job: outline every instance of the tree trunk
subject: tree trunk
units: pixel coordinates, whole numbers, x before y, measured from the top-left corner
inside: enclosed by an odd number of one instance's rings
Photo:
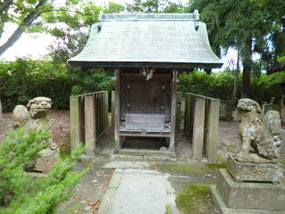
[[[41,0],[36,6],[34,10],[29,14],[28,15],[13,33],[7,41],[1,46],[0,47],[0,56],[10,47],[16,42],[28,27],[30,27],[34,20],[37,19],[40,14],[41,14],[40,7],[44,5],[48,0]]]
[[[244,48],[243,59],[243,70],[242,83],[241,94],[241,98],[249,98],[250,94],[250,84],[251,70],[252,62],[251,58],[252,54],[252,39],[250,36],[250,38],[246,40],[246,43]]]
[[[235,79],[233,93],[232,99],[233,107],[234,109],[236,106],[237,94],[237,90],[239,75],[240,71],[239,64],[240,59],[239,58],[240,54],[238,49],[237,56],[237,65],[235,75]]]

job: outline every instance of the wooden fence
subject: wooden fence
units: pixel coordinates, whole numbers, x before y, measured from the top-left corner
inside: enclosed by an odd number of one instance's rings
[[[108,91],[101,91],[97,92],[74,96],[70,96],[70,110],[71,150],[73,151],[76,146],[80,143],[86,144],[86,153],[93,154],[96,148],[96,141],[105,133],[109,126],[108,121]]]
[[[184,131],[185,135],[189,137],[192,142],[192,153],[193,159],[200,160],[202,159],[203,155],[210,161],[216,161],[217,151],[218,134],[219,118],[219,108],[220,100],[191,93],[187,93],[185,97],[185,108],[184,127]]]

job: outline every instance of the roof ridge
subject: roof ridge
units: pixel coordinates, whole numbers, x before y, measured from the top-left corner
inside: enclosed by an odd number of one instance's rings
[[[199,20],[199,13],[195,11],[194,13],[149,13],[141,14],[143,13],[127,14],[110,13],[104,14],[100,14],[99,20],[103,22],[106,21],[153,21],[151,20],[160,21],[194,21]]]

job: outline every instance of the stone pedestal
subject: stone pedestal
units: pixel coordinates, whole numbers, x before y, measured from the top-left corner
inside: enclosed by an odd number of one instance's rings
[[[279,184],[264,183],[256,182],[257,183],[249,182],[242,182],[244,183],[235,182],[230,174],[224,169],[219,169],[219,175],[218,182],[216,186],[211,186],[211,190],[213,198],[220,211],[220,213],[225,214],[285,214],[285,185]]]
[[[243,163],[239,162],[236,160],[231,156],[228,157],[227,165],[227,169],[235,181],[239,181],[241,182],[246,181],[261,182],[265,182],[280,183],[281,179],[283,175],[283,169],[281,165],[280,164],[266,163],[259,164],[253,163]]]

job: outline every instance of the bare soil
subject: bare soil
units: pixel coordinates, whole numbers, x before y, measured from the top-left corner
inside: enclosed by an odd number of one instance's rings
[[[69,138],[70,134],[69,121],[69,111],[65,110],[51,110],[49,113],[48,118],[49,116],[50,125],[52,133],[52,138],[55,143],[61,148],[61,152],[66,153],[68,153],[70,141]],[[13,121],[12,117],[12,113],[5,113],[4,115],[3,113],[3,118],[0,122],[0,142],[4,139],[8,132],[12,129]]]

